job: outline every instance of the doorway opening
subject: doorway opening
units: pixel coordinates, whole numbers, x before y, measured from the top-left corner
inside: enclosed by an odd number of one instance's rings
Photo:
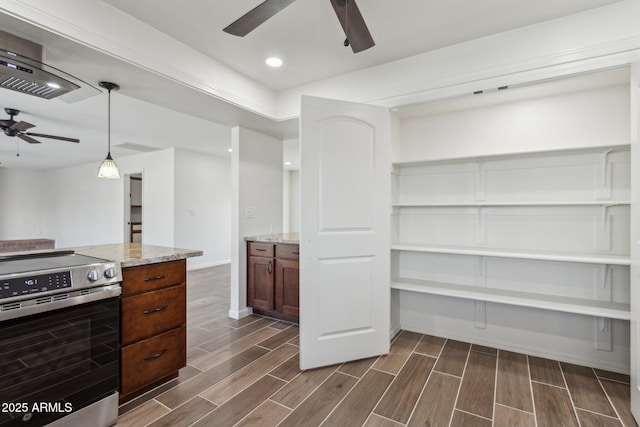
[[[128,175],[128,185],[129,189],[128,206],[127,237],[127,241],[131,243],[142,243],[143,223],[143,217],[142,212],[143,208],[142,185],[142,173]]]

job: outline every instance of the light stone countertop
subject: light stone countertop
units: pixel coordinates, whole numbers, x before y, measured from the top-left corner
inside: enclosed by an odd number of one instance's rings
[[[285,233],[281,234],[271,234],[255,236],[245,237],[245,241],[249,241],[269,243],[297,244],[299,244],[299,233]]]
[[[75,251],[76,253],[120,262],[123,268],[128,267],[158,263],[183,259],[191,257],[201,256],[204,253],[200,250],[194,250],[141,244],[137,243],[127,243],[123,244],[114,244],[80,247],[68,248]]]

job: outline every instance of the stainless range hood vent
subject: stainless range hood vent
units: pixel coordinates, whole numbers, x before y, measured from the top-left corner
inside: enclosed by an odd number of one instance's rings
[[[43,63],[43,46],[36,44],[0,30],[0,87],[38,97],[48,99],[59,97],[64,100],[72,102],[100,93],[100,90],[54,67]]]

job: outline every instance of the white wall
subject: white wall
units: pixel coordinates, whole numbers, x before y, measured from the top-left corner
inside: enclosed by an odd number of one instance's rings
[[[198,268],[225,263],[230,261],[230,159],[172,149],[139,154],[116,159],[122,176],[138,173],[143,173],[143,244],[203,250],[204,256],[188,259],[188,268]],[[45,238],[55,239],[58,248],[127,242],[127,227],[125,223],[126,184],[124,179],[108,180],[95,178],[99,162],[55,170],[39,171],[0,168],[0,239]]]
[[[246,247],[244,237],[282,232],[283,222],[283,181],[282,162],[283,154],[282,141],[244,128],[236,127],[232,129],[232,212],[231,295],[229,317],[238,318],[246,316],[249,312],[246,306]],[[247,218],[247,208],[252,208],[255,218]]]
[[[47,202],[47,232],[56,239],[57,247],[68,247],[126,242],[125,211],[125,183],[123,179],[109,180],[96,178],[98,163],[88,164],[55,170],[46,173],[48,197]],[[159,151],[146,153],[116,159],[121,175],[143,172],[143,243],[155,245],[174,246],[174,154],[173,149]]]
[[[300,170],[291,170],[289,173],[289,184],[288,188],[289,194],[289,228],[290,232],[299,232],[300,230],[301,213],[300,198]]]
[[[47,181],[43,172],[37,171],[0,168],[0,240],[43,238],[52,238],[47,234],[46,223],[45,199],[47,195]]]
[[[436,159],[533,151],[629,143],[629,85],[615,86],[543,97],[408,119],[401,122],[399,143],[396,154],[399,160],[408,159]]]
[[[188,259],[190,268],[201,268],[230,262],[231,214],[231,184],[230,159],[206,155],[190,151],[175,149],[175,192],[174,205],[175,239],[174,243],[176,247],[197,248],[203,250],[203,256]]]

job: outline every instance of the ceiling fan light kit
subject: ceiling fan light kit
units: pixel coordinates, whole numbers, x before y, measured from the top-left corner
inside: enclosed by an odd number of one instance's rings
[[[330,0],[339,21],[345,33],[346,38],[343,44],[345,47],[351,46],[353,52],[357,53],[370,48],[374,46],[375,44],[357,5],[355,0]],[[243,37],[262,24],[296,0],[266,0],[222,30],[225,32],[237,36]]]
[[[111,91],[120,89],[117,84],[103,81],[99,83],[100,87],[107,89],[108,93],[108,153],[105,159],[101,164],[97,176],[98,178],[115,179],[121,178],[120,176],[118,168],[110,153],[111,116]]]

